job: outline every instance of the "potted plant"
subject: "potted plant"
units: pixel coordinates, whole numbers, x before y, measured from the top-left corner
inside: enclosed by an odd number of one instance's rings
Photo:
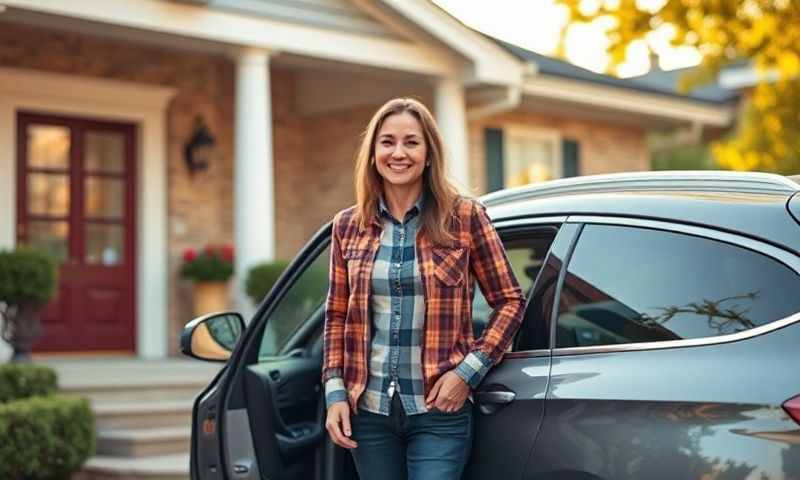
[[[226,310],[228,302],[227,283],[234,271],[234,251],[231,245],[215,246],[208,245],[200,252],[193,249],[186,249],[183,254],[183,264],[180,272],[181,276],[194,281],[194,314],[197,315]]]
[[[1,337],[13,347],[12,361],[17,362],[29,361],[33,344],[41,332],[40,312],[53,297],[56,291],[57,279],[57,268],[55,260],[45,252],[27,247],[20,247],[12,251],[0,251],[0,305],[0,315],[3,321],[0,331]]]

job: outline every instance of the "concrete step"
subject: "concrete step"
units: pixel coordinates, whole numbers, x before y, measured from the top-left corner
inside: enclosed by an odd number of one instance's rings
[[[63,393],[81,396],[89,398],[93,403],[119,401],[129,402],[134,401],[141,401],[194,399],[209,383],[210,379],[185,379],[165,380],[159,379],[158,381],[132,380],[117,382],[107,382],[100,384],[82,383],[75,383],[58,387]]]
[[[71,480],[189,480],[189,463],[190,459],[188,454],[173,454],[132,458],[99,455],[92,458],[85,464],[81,472],[73,476]]]
[[[189,451],[190,445],[191,430],[190,425],[185,426],[138,429],[116,429],[97,432],[97,454],[121,457],[144,457],[150,455],[161,455],[177,453],[185,453]]]
[[[49,365],[56,369],[59,381],[59,388],[62,392],[86,396],[95,402],[120,401],[124,402],[181,399],[193,399],[207,386],[222,365],[202,361],[177,359],[157,360],[105,359],[93,361],[83,360],[69,360],[55,361],[51,359]]]
[[[97,431],[136,429],[143,429],[159,427],[186,427],[191,425],[192,400],[165,400],[161,401],[111,402],[95,402],[92,407],[95,415]]]

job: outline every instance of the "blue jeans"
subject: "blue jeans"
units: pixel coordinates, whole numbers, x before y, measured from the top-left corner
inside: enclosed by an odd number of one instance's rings
[[[361,480],[458,480],[469,457],[473,426],[471,401],[466,400],[463,407],[455,413],[445,413],[435,409],[423,414],[406,416],[397,394],[392,399],[391,413],[388,417],[360,410],[357,415],[351,415],[352,437],[359,445],[351,451]]]

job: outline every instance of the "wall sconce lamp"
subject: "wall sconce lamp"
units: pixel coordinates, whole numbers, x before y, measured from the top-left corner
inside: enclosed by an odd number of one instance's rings
[[[203,117],[199,115],[195,118],[193,134],[191,138],[184,147],[185,160],[190,173],[193,174],[207,169],[211,158],[214,152],[214,147],[216,142],[205,123]]]

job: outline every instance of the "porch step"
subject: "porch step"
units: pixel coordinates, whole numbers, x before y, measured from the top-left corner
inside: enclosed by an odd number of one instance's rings
[[[208,385],[210,378],[191,379],[176,378],[174,379],[160,379],[154,380],[139,379],[100,383],[73,383],[59,387],[63,393],[78,395],[88,398],[94,403],[120,401],[128,402],[139,401],[193,399]]]
[[[147,401],[129,402],[98,402],[93,404],[93,409],[96,421],[96,427],[98,431],[137,429],[160,427],[184,427],[191,426],[191,416],[193,401],[189,399],[182,400]]]
[[[179,454],[163,455],[133,458],[113,456],[95,456],[86,463],[82,471],[72,477],[72,480],[189,480],[189,454]]]
[[[191,433],[191,428],[187,426],[180,426],[176,427],[168,427],[141,429],[117,429],[97,432],[97,454],[102,455],[129,457],[142,457],[150,455],[161,455],[177,453],[185,453],[189,450]]]
[[[64,393],[89,397],[95,417],[97,444],[96,455],[85,464],[82,471],[73,476],[72,480],[189,480],[189,456],[191,429],[191,412],[194,399],[208,384],[222,365],[181,359],[152,360],[109,358],[88,359],[50,358],[47,363],[57,370],[60,390]]]

